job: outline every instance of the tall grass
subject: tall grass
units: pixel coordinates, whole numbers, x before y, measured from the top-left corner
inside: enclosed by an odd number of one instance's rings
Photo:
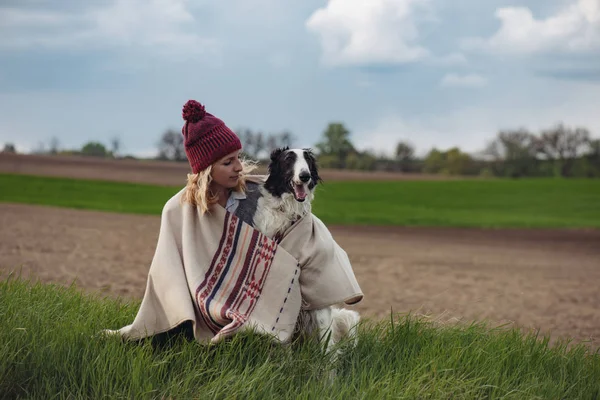
[[[309,343],[288,348],[272,344],[265,338],[250,334],[241,335],[228,342],[213,346],[202,345],[179,336],[161,341],[122,342],[119,338],[102,338],[96,334],[103,328],[117,328],[132,322],[139,303],[128,303],[81,293],[73,287],[67,288],[30,282],[13,276],[0,282],[0,397],[44,399],[65,398],[237,398],[250,399],[283,398],[318,399],[329,398],[419,398],[594,399],[600,395],[600,354],[592,352],[582,345],[549,347],[547,339],[521,333],[511,329],[493,329],[482,324],[465,326],[435,326],[427,321],[407,316],[397,316],[387,322],[366,323],[361,327],[358,347],[347,351],[336,366],[337,375],[330,380],[331,360],[324,356],[318,343]]]
[[[519,180],[493,180],[414,181],[382,182],[328,182],[318,187],[313,210],[326,224],[360,224],[426,226],[574,228],[600,228],[600,180],[531,179]],[[163,204],[181,188],[90,180],[81,180],[20,175],[0,174],[0,202],[14,202],[129,213],[160,214]]]

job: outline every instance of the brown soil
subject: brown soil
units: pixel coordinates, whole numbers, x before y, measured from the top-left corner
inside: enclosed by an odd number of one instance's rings
[[[331,226],[334,237],[349,253],[358,279],[365,294],[365,300],[355,307],[365,316],[387,318],[390,311],[426,314],[440,321],[487,319],[495,325],[510,322],[525,328],[538,328],[557,337],[566,335],[582,341],[600,335],[600,292],[597,287],[600,280],[600,231],[551,231],[487,230],[414,228],[344,227]],[[79,287],[92,291],[138,299],[143,296],[147,272],[153,255],[161,219],[156,216],[127,215],[26,205],[0,204],[0,267],[5,271],[22,267],[23,275],[36,277],[45,282],[71,283],[74,279]]]

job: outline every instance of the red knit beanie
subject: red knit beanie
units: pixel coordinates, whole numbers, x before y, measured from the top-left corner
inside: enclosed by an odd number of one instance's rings
[[[242,148],[241,142],[236,134],[225,125],[223,121],[205,111],[205,106],[194,100],[189,100],[183,107],[182,115],[185,122],[182,129],[184,140],[185,151],[193,173],[198,173],[223,157],[233,152]]]

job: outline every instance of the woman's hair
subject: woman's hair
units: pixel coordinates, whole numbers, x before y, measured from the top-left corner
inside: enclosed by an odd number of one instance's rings
[[[196,174],[187,174],[187,184],[182,198],[182,202],[191,204],[191,205],[200,207],[201,214],[206,213],[210,207],[218,202],[218,195],[213,194],[210,190],[210,185],[212,181],[212,165]],[[243,159],[241,160],[242,168],[237,186],[233,190],[241,192],[245,192],[246,188],[245,178],[257,167],[256,162]]]

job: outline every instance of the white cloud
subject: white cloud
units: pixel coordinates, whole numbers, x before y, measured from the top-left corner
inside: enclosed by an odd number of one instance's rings
[[[467,49],[482,49],[497,53],[512,53],[523,54],[557,52],[587,52],[600,48],[600,0],[578,0],[577,2],[562,9],[554,15],[544,19],[536,19],[530,9],[525,7],[509,7],[497,9],[495,15],[501,22],[501,26],[495,34],[488,39],[476,38],[471,38],[464,41],[463,47]]]
[[[442,79],[440,83],[441,87],[470,87],[475,88],[482,87],[488,84],[487,78],[477,74],[470,74],[462,75],[451,73],[447,73]]]
[[[188,0],[115,0],[108,5],[100,8],[90,8],[83,11],[71,13],[10,8],[0,8],[0,48],[9,49],[25,49],[34,47],[51,48],[87,48],[92,47],[140,48],[165,54],[195,54],[202,53],[214,46],[214,41],[202,37],[186,27],[193,27],[195,19],[187,7]]]
[[[355,65],[379,63],[403,64],[420,60],[430,55],[430,51],[418,44],[417,14],[419,10],[424,10],[428,4],[428,0],[329,0],[326,6],[315,11],[306,22],[307,29],[317,34],[320,38],[322,50],[322,59],[325,64],[334,66],[341,65]]]

